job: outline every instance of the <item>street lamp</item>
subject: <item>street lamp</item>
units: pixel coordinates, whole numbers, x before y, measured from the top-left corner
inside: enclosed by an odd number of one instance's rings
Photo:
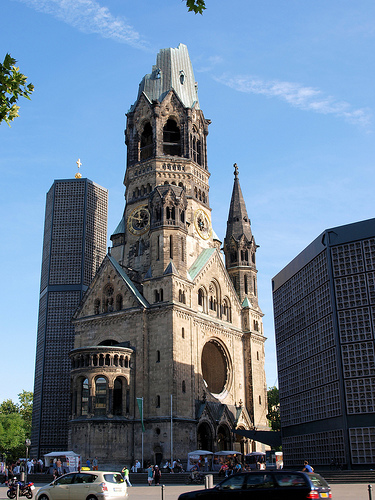
[[[25,441],[26,451],[26,455],[25,472],[25,483],[24,483],[26,486],[27,482],[28,464],[28,450],[31,444],[31,440],[30,439],[26,439]]]

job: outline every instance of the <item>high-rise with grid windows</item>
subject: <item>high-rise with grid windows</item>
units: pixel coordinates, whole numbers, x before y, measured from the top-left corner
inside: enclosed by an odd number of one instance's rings
[[[273,293],[276,341],[278,364],[284,464],[288,466],[301,466],[305,458],[315,465],[337,465],[353,468],[373,467],[375,460],[375,244],[375,218],[326,230],[307,247],[277,275],[273,279]]]
[[[106,254],[108,191],[88,179],[76,178],[77,179],[55,180],[47,195],[46,204],[41,278],[34,389],[31,456],[38,457],[53,450],[66,450],[68,445],[68,422],[70,410],[70,364],[69,353],[74,345],[74,330],[71,319],[91,281]]]

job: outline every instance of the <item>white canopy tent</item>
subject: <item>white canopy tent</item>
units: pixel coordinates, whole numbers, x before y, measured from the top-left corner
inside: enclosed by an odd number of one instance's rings
[[[200,457],[208,457],[209,461],[209,467],[211,470],[212,464],[212,459],[213,453],[209,451],[205,450],[196,450],[189,453],[188,454],[187,470],[190,471],[194,464],[199,461]]]
[[[62,469],[67,472],[72,472],[78,470],[80,463],[80,455],[79,455],[72,451],[59,451],[55,452],[51,452],[44,455],[45,467],[53,467],[53,462],[56,457],[56,459],[60,458],[62,465]]]
[[[242,455],[242,453],[234,450],[222,450],[224,451],[219,451],[214,453],[213,460],[214,458],[213,470],[219,470],[222,464],[225,463],[224,457],[231,457],[239,455]],[[216,457],[220,457],[221,458],[216,458]]]

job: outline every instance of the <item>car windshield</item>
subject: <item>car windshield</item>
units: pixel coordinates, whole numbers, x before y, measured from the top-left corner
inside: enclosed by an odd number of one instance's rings
[[[123,483],[124,481],[124,480],[121,474],[119,473],[115,474],[104,474],[104,477],[105,481],[113,483]]]
[[[320,487],[329,488],[329,486],[327,482],[320,476],[315,474],[309,474],[309,477],[315,487]]]

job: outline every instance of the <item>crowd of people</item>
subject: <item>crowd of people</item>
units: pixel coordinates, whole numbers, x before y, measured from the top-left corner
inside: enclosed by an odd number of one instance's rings
[[[8,464],[5,468],[3,472],[3,484],[5,483],[7,485],[9,480],[13,479],[15,477],[19,477],[21,473],[27,472],[29,474],[44,472],[44,463],[42,459],[38,460],[34,458],[35,459],[24,460],[20,459],[12,463]]]

